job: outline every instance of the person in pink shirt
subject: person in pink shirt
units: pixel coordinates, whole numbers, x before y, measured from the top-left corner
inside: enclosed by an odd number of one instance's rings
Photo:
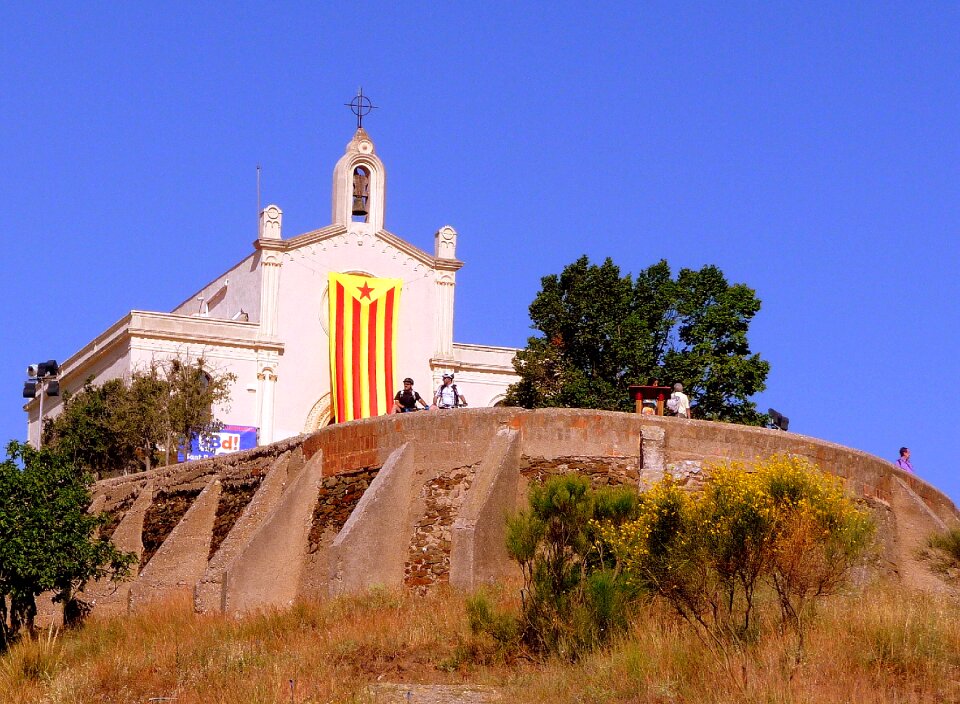
[[[912,465],[910,461],[910,450],[906,447],[901,447],[899,451],[900,457],[893,463],[900,468],[913,474],[914,472]]]

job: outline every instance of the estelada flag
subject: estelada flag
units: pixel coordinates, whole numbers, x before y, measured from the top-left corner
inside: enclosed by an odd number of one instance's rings
[[[396,336],[402,279],[375,278],[330,272],[329,276],[331,391],[334,418],[338,423],[392,412],[396,353]]]

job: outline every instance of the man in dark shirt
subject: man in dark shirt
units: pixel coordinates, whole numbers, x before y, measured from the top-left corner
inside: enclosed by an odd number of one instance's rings
[[[403,384],[404,388],[395,395],[394,412],[399,413],[411,412],[417,410],[417,403],[421,404],[425,410],[430,407],[413,388],[414,381],[409,377],[404,379]]]

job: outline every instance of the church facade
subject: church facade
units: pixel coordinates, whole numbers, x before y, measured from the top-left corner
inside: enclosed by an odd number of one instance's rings
[[[75,392],[90,377],[98,384],[148,366],[153,360],[202,357],[213,370],[235,374],[230,402],[216,412],[225,424],[256,429],[260,445],[318,429],[332,421],[329,278],[330,272],[402,280],[396,331],[395,381],[410,376],[427,402],[447,371],[453,373],[459,390],[472,407],[496,405],[516,378],[512,364],[515,348],[453,342],[454,305],[457,273],[464,263],[456,258],[458,233],[448,225],[436,231],[431,255],[384,229],[386,171],[367,132],[359,127],[334,169],[331,224],[284,240],[281,208],[271,204],[260,212],[259,234],[249,255],[167,313],[133,310],[60,365],[60,388]],[[40,432],[41,398],[26,403],[29,441],[36,443]],[[43,398],[43,417],[58,413],[61,397]]]

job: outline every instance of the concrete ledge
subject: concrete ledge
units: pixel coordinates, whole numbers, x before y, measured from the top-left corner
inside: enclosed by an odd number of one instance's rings
[[[143,554],[142,534],[145,514],[153,502],[154,490],[154,482],[148,481],[140,491],[132,506],[118,525],[111,538],[114,545],[120,550],[134,553],[139,560]],[[108,579],[97,580],[83,592],[82,598],[96,606],[98,614],[124,612],[127,607],[132,581],[114,582]],[[134,564],[131,568],[131,577],[135,579],[140,567]]]
[[[414,468],[412,449],[405,443],[390,455],[334,540],[330,552],[330,595],[358,591],[376,585],[399,587],[403,584],[404,570],[410,539],[410,528],[408,524],[408,511],[413,493],[412,483]]]
[[[520,444],[518,431],[505,428],[498,432],[482,460],[473,482],[464,500],[459,516],[453,524],[451,536],[450,581],[452,586],[471,591],[483,583],[490,583],[519,572],[507,554],[505,543],[507,515],[516,509],[519,477]]]
[[[223,612],[232,614],[263,608],[291,606],[296,598],[307,550],[308,537],[322,477],[323,455],[318,453],[306,463],[296,479],[289,484],[274,509],[226,570],[223,579]]]
[[[223,583],[225,571],[241,551],[277,504],[289,479],[288,468],[290,460],[290,453],[285,453],[274,461],[256,492],[226,538],[208,564],[205,572],[194,587],[194,607],[197,612],[224,611],[224,596]]]
[[[193,584],[203,576],[207,568],[210,543],[222,486],[219,480],[211,479],[147,565],[143,568],[137,581],[131,588],[129,606],[131,610],[145,603],[170,596],[177,591],[192,594]]]

